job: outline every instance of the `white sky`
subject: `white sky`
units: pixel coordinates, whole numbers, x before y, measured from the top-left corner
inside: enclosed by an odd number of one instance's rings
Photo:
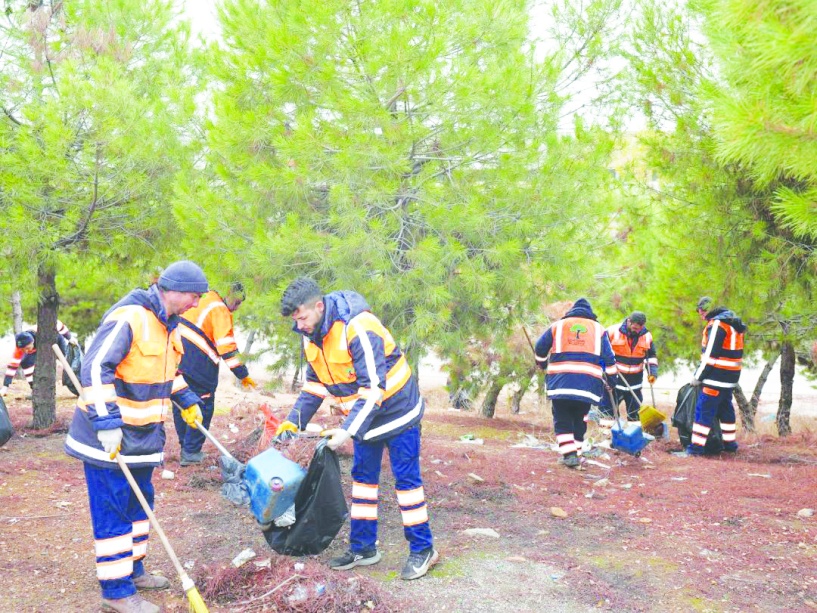
[[[190,21],[192,30],[194,37],[202,36],[206,39],[210,40],[217,38],[219,29],[216,14],[216,0],[177,0],[175,1],[183,7],[183,16]]]

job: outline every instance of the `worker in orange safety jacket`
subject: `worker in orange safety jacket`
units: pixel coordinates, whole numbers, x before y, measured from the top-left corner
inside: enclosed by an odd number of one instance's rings
[[[607,333],[615,355],[619,378],[614,390],[614,399],[618,406],[622,400],[626,403],[628,421],[639,421],[639,408],[643,401],[643,373],[646,364],[648,371],[647,379],[650,384],[654,383],[658,374],[658,362],[652,335],[646,327],[646,314],[635,310],[622,324],[609,327]],[[609,395],[605,394],[599,408],[604,415],[613,416],[613,408],[610,402]]]
[[[705,295],[698,302],[696,308],[699,315],[707,324],[703,332],[701,347],[701,361],[692,378],[690,385],[699,389],[690,443],[686,449],[675,454],[681,456],[704,455],[707,439],[715,419],[719,420],[722,435],[724,452],[736,453],[738,449],[736,438],[736,415],[732,400],[733,393],[741,375],[746,326],[734,312],[722,306],[712,308],[712,299]]]
[[[153,507],[154,491],[151,479],[154,468],[163,463],[165,438],[164,422],[171,410],[171,400],[186,408],[183,416],[191,426],[201,419],[200,400],[188,387],[178,370],[183,348],[177,327],[180,314],[196,305],[199,299],[209,289],[203,271],[193,262],[181,261],[167,266],[156,284],[147,290],[135,289],[119,301],[105,314],[83,362],[80,380],[83,388],[65,443],[65,453],[83,461],[95,542],[96,574],[102,590],[102,610],[123,613],[157,613],[161,609],[136,595],[137,590],[163,589],[169,586],[168,578],[145,573],[144,563],[149,533],[149,521],[116,460],[117,453],[125,461],[148,504]]]
[[[324,295],[315,281],[302,277],[292,282],[284,292],[281,303],[283,315],[294,318],[293,330],[302,335],[304,350],[308,364],[306,381],[291,412],[276,434],[304,429],[328,395],[341,401],[346,417],[341,427],[324,431],[329,449],[336,449],[352,438],[354,447],[350,543],[349,551],[329,561],[333,570],[346,570],[379,562],[382,557],[377,546],[379,483],[384,449],[388,451],[409,554],[400,576],[404,581],[423,577],[440,557],[434,547],[420,467],[420,425],[425,405],[411,367],[389,331],[372,312],[362,295],[351,291],[337,291]]]
[[[230,286],[230,292],[223,298],[216,290],[211,290],[202,296],[198,305],[181,315],[179,331],[181,335],[184,351],[180,369],[191,390],[202,399],[203,427],[209,429],[215,408],[215,392],[218,385],[220,361],[229,367],[244,389],[254,389],[256,385],[241,360],[235,338],[233,327],[233,314],[247,298],[242,283],[236,282]],[[200,463],[205,457],[202,448],[205,438],[199,429],[188,427],[178,407],[174,407],[173,412],[175,428],[180,442],[181,450],[180,465],[184,466]]]
[[[36,328],[21,332],[15,335],[15,348],[12,358],[7,365],[2,385],[0,389],[0,396],[5,396],[18,370],[22,367],[24,376],[29,386],[33,387],[37,349]],[[77,345],[78,341],[64,323],[58,320],[56,324],[57,342],[64,354],[67,352],[67,343]]]

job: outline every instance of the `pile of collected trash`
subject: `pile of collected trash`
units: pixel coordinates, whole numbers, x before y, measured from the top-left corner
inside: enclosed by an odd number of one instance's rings
[[[204,568],[199,583],[202,587],[202,595],[207,602],[223,606],[238,613],[261,611],[282,611],[315,612],[319,611],[358,612],[370,610],[381,611],[393,611],[402,610],[398,602],[390,597],[386,597],[377,582],[367,577],[334,572],[324,565],[314,560],[295,562],[290,558],[275,555],[261,559],[253,555],[251,559],[241,561],[237,568],[235,559],[232,565],[216,569]]]

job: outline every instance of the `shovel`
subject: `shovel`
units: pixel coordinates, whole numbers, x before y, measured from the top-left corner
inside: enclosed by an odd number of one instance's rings
[[[616,405],[612,389],[609,385],[606,385],[611,404],[614,408],[614,413],[616,422],[611,429],[612,438],[611,443],[611,448],[627,453],[636,457],[640,456],[642,451],[654,438],[649,435],[645,435],[640,424],[629,425],[625,429],[622,425],[619,415],[620,410]]]
[[[241,506],[249,504],[250,498],[245,486],[244,479],[246,464],[239,461],[203,426],[201,422],[197,420],[196,425],[205,437],[214,445],[221,455],[221,465],[223,485],[221,490],[222,496],[234,504]],[[181,411],[179,403],[173,402],[174,406]]]
[[[206,429],[200,421],[196,421],[196,426],[207,439],[215,446],[222,456],[223,456],[234,462],[238,462],[234,456]],[[174,406],[181,411],[183,410],[179,404],[173,401]]]

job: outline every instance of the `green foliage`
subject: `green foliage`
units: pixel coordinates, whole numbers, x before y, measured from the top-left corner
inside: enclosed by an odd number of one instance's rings
[[[81,0],[64,3],[7,2],[6,17],[0,29],[3,51],[0,91],[0,221],[7,257],[0,262],[1,277],[14,279],[15,287],[25,292],[38,266],[52,267],[71,278],[64,286],[70,297],[77,289],[77,308],[98,321],[113,296],[175,246],[170,243],[176,230],[170,207],[177,176],[191,170],[195,144],[191,139],[196,84],[187,47],[188,33],[169,1],[122,0],[115,2]],[[92,325],[83,322],[79,327],[86,332]],[[34,300],[27,291],[27,304]]]
[[[727,109],[727,99],[736,104],[740,96],[721,80],[732,72],[751,73],[736,55],[717,56],[700,40],[701,23],[709,35],[729,38],[735,25],[715,11],[701,14],[644,1],[640,21],[630,40],[629,68],[624,86],[632,104],[644,112],[652,129],[639,136],[645,167],[659,172],[657,185],[643,179],[643,168],[634,162],[627,167],[626,182],[633,199],[621,211],[629,226],[623,232],[622,256],[632,265],[614,300],[624,314],[634,307],[648,311],[663,361],[697,360],[697,339],[702,325],[693,310],[697,297],[706,293],[734,310],[750,323],[748,348],[776,352],[779,341],[792,334],[801,340],[803,352],[815,328],[810,313],[815,246],[808,240],[797,240],[786,220],[778,217],[780,196],[788,183],[778,175],[764,177],[745,166],[751,157],[726,159],[724,152],[737,146],[734,135],[724,133],[721,126],[737,118]]]
[[[586,27],[578,37],[538,61],[532,45],[527,2],[391,0],[379,2],[228,0],[219,9],[225,41],[209,50],[214,110],[208,133],[207,179],[187,189],[183,216],[215,238],[202,252],[207,261],[229,270],[243,263],[258,290],[266,292],[254,306],[256,313],[265,312],[274,343],[289,337],[289,323],[277,317],[279,295],[294,276],[313,275],[327,290],[349,288],[361,292],[416,360],[422,348],[434,346],[447,355],[457,354],[470,339],[507,338],[513,323],[523,320],[590,268],[588,255],[598,247],[608,202],[602,193],[611,143],[605,131],[577,123],[573,135],[559,132],[566,96],[560,80],[577,75],[575,61],[597,61],[604,18],[618,2],[594,2],[591,17],[557,4],[564,35],[572,22]]]
[[[813,208],[817,198],[817,173],[813,161],[817,153],[817,110],[814,105],[814,93],[817,86],[817,39],[813,36],[817,21],[817,4],[807,0],[702,0],[693,4],[703,16],[701,22],[718,60],[719,75],[722,86],[712,91],[715,108],[714,130],[717,137],[719,158],[728,163],[740,163],[760,188],[774,188],[773,213],[782,220],[782,225],[799,237],[817,239],[817,214]]]

